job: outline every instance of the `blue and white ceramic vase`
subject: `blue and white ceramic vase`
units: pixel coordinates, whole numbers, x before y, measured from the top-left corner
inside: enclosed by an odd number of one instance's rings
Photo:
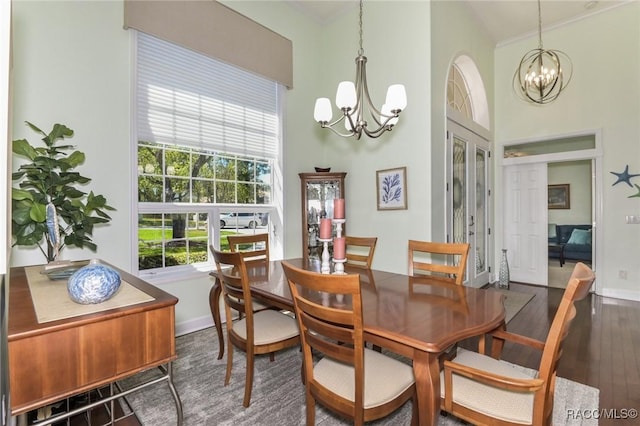
[[[111,298],[119,289],[121,282],[120,276],[116,270],[92,259],[91,263],[81,268],[72,275],[69,279],[67,285],[68,294],[73,301],[82,304],[95,304],[103,302]]]

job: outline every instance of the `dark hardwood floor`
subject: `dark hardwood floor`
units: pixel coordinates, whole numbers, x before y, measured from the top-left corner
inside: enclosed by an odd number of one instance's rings
[[[592,294],[577,304],[577,314],[564,345],[564,351],[558,369],[559,376],[600,389],[600,409],[610,411],[600,414],[599,425],[640,425],[640,418],[625,418],[631,409],[640,410],[640,302],[606,298]],[[533,337],[544,341],[557,307],[565,290],[524,284],[511,283],[511,290],[535,294],[534,298],[519,312],[507,326],[509,331]],[[503,359],[523,366],[538,369],[540,357],[536,351],[507,343],[503,353]],[[607,419],[607,415],[617,415],[618,419]],[[463,347],[475,343],[466,341]]]

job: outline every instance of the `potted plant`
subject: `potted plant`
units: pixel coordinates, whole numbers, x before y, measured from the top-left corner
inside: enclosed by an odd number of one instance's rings
[[[31,129],[43,136],[44,147],[34,147],[25,139],[13,140],[12,150],[15,155],[28,158],[29,162],[22,164],[12,177],[19,187],[12,187],[12,234],[15,240],[12,246],[38,246],[49,262],[55,261],[59,251],[66,246],[75,246],[96,251],[97,245],[92,241],[93,225],[107,223],[112,219],[105,211],[115,209],[108,205],[104,196],[82,191],[79,187],[92,181],[73,170],[85,161],[85,155],[70,145],[57,145],[65,139],[73,136],[74,132],[63,124],[55,124],[49,135],[31,123],[25,122]],[[43,240],[46,241],[46,252],[43,246]]]

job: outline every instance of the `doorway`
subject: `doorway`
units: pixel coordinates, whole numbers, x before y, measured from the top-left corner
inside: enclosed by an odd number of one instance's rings
[[[560,206],[555,205],[548,210],[549,236],[549,242],[558,243],[560,238],[566,237],[566,231],[552,235],[552,231],[556,231],[556,224],[561,225],[563,230],[570,229],[568,226],[576,225],[580,227],[587,227],[593,223],[592,177],[593,173],[593,160],[579,160],[548,163],[547,168],[548,184],[554,188],[560,188],[569,195],[568,202]],[[588,241],[590,247],[580,247],[578,253],[572,245],[562,252],[562,258],[556,254],[549,254],[548,275],[548,283],[549,287],[565,288],[571,272],[577,261],[582,261],[590,265],[593,254],[593,241]]]
[[[490,223],[488,196],[490,191],[489,186],[490,159],[489,142],[480,136],[452,120],[448,120],[447,129],[447,164],[451,165],[447,178],[447,195],[448,227],[447,238],[450,242],[470,244],[469,255],[467,265],[465,285],[476,287],[481,287],[490,281],[489,243]]]
[[[590,225],[592,230],[591,267],[596,270],[600,250],[597,246],[597,242],[601,237],[602,191],[601,136],[599,131],[563,136],[553,136],[543,140],[519,142],[505,145],[502,161],[504,195],[503,200],[503,215],[507,219],[516,202],[517,194],[508,189],[514,178],[512,174],[516,172],[521,174],[532,168],[545,169],[544,175],[540,175],[538,190],[544,189],[544,199],[539,197],[538,202],[528,206],[527,219],[539,218],[534,232],[527,228],[526,223],[515,223],[510,226],[506,220],[503,229],[503,247],[510,251],[509,259],[511,268],[512,258],[516,264],[516,269],[523,266],[516,263],[524,258],[530,263],[535,262],[519,270],[517,276],[511,275],[514,281],[545,285],[549,285],[549,223],[556,223],[560,225]],[[570,187],[568,204],[561,209],[549,209],[546,188],[551,184]],[[534,245],[523,246],[513,234],[524,234],[532,241],[537,241]],[[571,269],[573,262],[566,263],[562,268]],[[532,250],[528,255],[522,251]],[[540,223],[543,217],[545,223]]]
[[[446,133],[445,177],[446,187],[445,217],[446,223],[446,240],[450,242],[465,242],[470,244],[464,284],[468,286],[480,287],[490,282],[493,240],[490,232],[492,221],[491,203],[489,199],[492,181],[491,140],[489,108],[483,81],[473,59],[466,55],[459,55],[451,64],[447,78],[446,108],[447,112]]]

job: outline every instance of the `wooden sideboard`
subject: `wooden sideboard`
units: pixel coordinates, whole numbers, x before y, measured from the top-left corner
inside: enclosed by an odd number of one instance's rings
[[[182,406],[172,381],[171,362],[177,358],[175,343],[175,307],[177,298],[128,273],[114,267],[120,274],[122,279],[154,299],[150,301],[44,323],[38,322],[25,270],[21,267],[10,269],[8,337],[11,415],[16,416],[37,408],[74,395],[107,385],[150,368],[159,367],[163,370],[176,404],[178,424],[182,424]]]

